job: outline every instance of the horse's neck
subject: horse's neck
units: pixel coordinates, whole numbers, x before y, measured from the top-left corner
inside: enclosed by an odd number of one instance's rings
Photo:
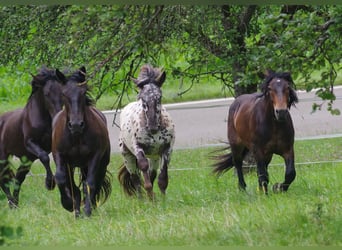
[[[85,113],[84,113],[86,121],[90,120],[89,121],[91,122],[94,118],[94,117],[97,118],[102,121],[106,124],[107,124],[107,121],[105,116],[101,111],[97,109],[93,106],[86,106],[85,109]]]
[[[26,110],[30,112],[35,112],[36,115],[38,115],[44,119],[45,119],[48,117],[50,117],[50,115],[47,109],[46,109],[44,101],[41,93],[35,93],[31,95],[31,96],[25,107]]]
[[[273,114],[274,110],[272,102],[269,100],[264,96],[262,96],[259,101],[261,106],[262,104],[264,107],[265,112],[263,113],[268,114]]]

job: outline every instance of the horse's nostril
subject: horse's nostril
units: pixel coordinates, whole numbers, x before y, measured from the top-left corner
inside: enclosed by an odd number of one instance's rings
[[[283,120],[285,118],[288,111],[285,109],[276,109],[275,111],[275,115],[278,120]]]
[[[69,120],[68,124],[68,128],[71,129],[72,128],[72,124]]]
[[[85,122],[81,121],[79,126],[81,127],[79,128],[84,128],[84,123]]]

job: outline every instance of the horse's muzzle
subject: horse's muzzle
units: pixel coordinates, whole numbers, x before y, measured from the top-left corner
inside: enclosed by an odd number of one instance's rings
[[[276,120],[281,121],[287,120],[286,119],[288,113],[288,109],[275,109],[275,116]]]
[[[149,128],[149,130],[151,134],[155,134],[159,131],[159,127],[152,127],[154,128]]]
[[[85,125],[83,121],[79,121],[81,122],[68,122],[68,127],[71,133],[74,134],[82,134],[84,129]]]

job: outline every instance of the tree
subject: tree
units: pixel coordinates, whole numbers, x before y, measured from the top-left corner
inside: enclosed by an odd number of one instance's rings
[[[260,81],[257,76],[268,67],[278,71],[291,71],[294,78],[302,82],[307,90],[318,88],[317,95],[323,99],[330,101],[329,108],[332,113],[337,114],[331,103],[334,99],[333,89],[338,71],[341,67],[341,20],[342,6],[300,6],[296,5],[256,6],[223,5],[219,6],[185,6],[179,5],[159,6],[137,5],[103,6],[95,5],[91,6],[6,6],[0,8],[0,41],[1,63],[15,66],[21,63],[37,65],[45,64],[57,67],[77,67],[82,64],[86,64],[91,73],[91,77],[97,100],[104,92],[113,91],[120,95],[130,90],[129,81],[144,61],[157,65],[162,65],[173,77],[193,82],[204,76],[219,79],[235,95],[255,91]],[[321,71],[320,79],[313,78],[312,72]]]

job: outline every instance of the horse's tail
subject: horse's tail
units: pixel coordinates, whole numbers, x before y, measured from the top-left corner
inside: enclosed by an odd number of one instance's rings
[[[219,177],[220,176],[229,170],[234,167],[232,153],[225,153],[227,154],[215,155],[211,156],[211,160],[212,159],[216,161],[212,166],[213,168],[212,173]],[[229,148],[225,148],[223,149],[217,150],[212,153],[218,153],[218,152],[227,150]]]
[[[137,191],[131,178],[131,176],[126,167],[123,163],[119,170],[118,175],[118,179],[125,193],[130,196],[133,196]]]
[[[96,195],[96,198],[97,204],[102,204],[106,202],[110,195],[112,191],[112,184],[111,186],[112,180],[112,175],[107,169],[102,183]]]

